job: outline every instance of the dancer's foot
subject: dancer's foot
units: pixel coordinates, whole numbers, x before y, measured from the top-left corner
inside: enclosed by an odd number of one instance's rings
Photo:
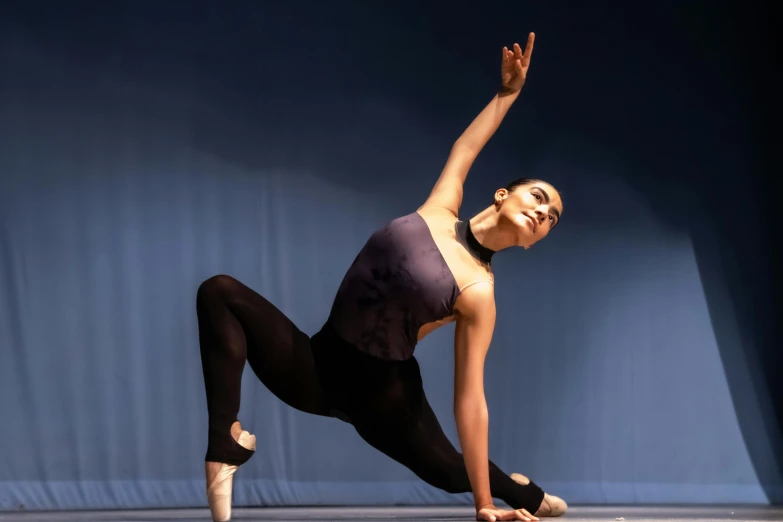
[[[556,517],[561,516],[566,513],[568,507],[565,501],[556,496],[545,493],[544,498],[539,508],[534,514],[535,516],[548,517]],[[511,476],[512,480],[522,485],[528,485],[530,482],[529,478],[519,473],[513,473]]]
[[[228,522],[231,518],[231,505],[233,477],[239,466],[216,462],[205,462],[207,497],[213,521],[218,522]],[[256,440],[255,436],[246,431],[242,430],[241,425],[237,420],[231,427],[231,434],[238,444],[248,450],[255,451],[256,447]]]

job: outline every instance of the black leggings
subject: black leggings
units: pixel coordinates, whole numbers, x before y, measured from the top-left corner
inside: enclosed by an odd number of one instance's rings
[[[381,360],[362,353],[340,339],[327,325],[311,338],[300,330],[279,310],[265,298],[231,277],[220,275],[207,280],[198,288],[197,305],[201,355],[209,418],[209,433],[206,460],[241,465],[253,454],[236,443],[230,433],[230,427],[237,419],[240,406],[241,376],[247,360],[255,374],[270,391],[289,406],[308,413],[339,418],[353,425],[360,436],[372,446],[408,468],[429,484],[450,493],[464,493],[472,491],[463,458],[446,437],[424,394],[418,362],[413,358],[401,362]],[[534,514],[543,500],[544,492],[532,482],[525,486],[518,484],[490,461],[490,486],[492,494],[515,509],[524,508]]]

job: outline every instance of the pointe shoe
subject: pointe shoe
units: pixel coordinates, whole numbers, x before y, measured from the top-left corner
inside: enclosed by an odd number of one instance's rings
[[[231,508],[233,477],[239,466],[213,462],[205,462],[205,470],[207,481],[207,498],[213,521],[218,522],[228,522],[231,518]],[[238,444],[249,450],[256,451],[256,437],[248,432],[241,429],[241,425],[237,422],[232,426],[231,431]],[[239,431],[239,436],[234,434]]]
[[[545,493],[541,505],[533,516],[554,517],[561,516],[566,513],[568,507],[566,502],[562,499],[556,496]],[[530,482],[529,478],[519,473],[513,473],[511,476],[512,480],[522,485],[528,485]]]

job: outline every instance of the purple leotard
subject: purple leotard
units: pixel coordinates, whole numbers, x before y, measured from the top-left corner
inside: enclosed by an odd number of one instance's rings
[[[439,250],[425,221],[416,211],[408,215],[394,219],[372,234],[348,270],[338,290],[330,313],[329,322],[339,336],[361,351],[384,360],[406,360],[412,356],[417,343],[419,329],[425,324],[452,316],[459,289],[455,279]]]

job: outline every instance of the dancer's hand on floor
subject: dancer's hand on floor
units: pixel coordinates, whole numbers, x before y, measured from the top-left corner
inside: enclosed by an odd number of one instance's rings
[[[481,521],[495,522],[502,521],[516,520],[535,521],[539,520],[538,518],[530,514],[527,510],[523,509],[509,511],[496,508],[494,505],[482,507],[477,513],[476,520]]]

